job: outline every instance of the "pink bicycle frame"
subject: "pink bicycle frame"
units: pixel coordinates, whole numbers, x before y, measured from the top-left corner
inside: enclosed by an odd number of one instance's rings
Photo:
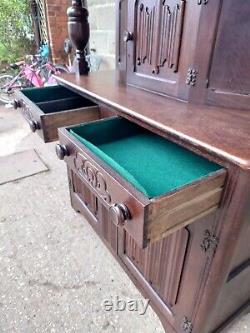
[[[34,71],[30,65],[26,64],[23,68],[22,71],[27,80],[28,80],[36,87],[42,87],[44,85],[44,81],[42,79],[39,75],[38,71]]]

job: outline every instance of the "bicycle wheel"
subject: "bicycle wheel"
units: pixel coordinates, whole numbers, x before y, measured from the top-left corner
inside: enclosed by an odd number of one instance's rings
[[[0,75],[0,101],[1,101],[6,104],[9,104],[13,102],[14,98],[14,93],[15,89],[20,89],[27,86],[27,83],[25,79],[20,78],[13,82],[13,85],[11,84],[14,77],[13,75],[6,74],[4,75]]]
[[[0,78],[0,101],[1,101],[6,104],[11,103],[13,98],[11,98],[11,92],[9,91],[9,87],[12,80],[13,80],[14,76],[5,74],[7,75],[1,75]]]

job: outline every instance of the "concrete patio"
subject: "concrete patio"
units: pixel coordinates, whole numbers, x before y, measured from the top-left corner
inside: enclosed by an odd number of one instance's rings
[[[136,312],[120,311],[105,311],[104,302],[118,297],[124,300],[142,300],[143,298],[84,219],[73,211],[71,207],[68,193],[65,164],[57,159],[54,150],[55,143],[45,145],[38,136],[31,134],[24,120],[16,111],[0,106],[0,156],[34,148],[49,170],[33,176],[5,184],[0,186],[0,333],[42,333],[46,332],[61,333],[67,332],[74,333],[124,332],[129,333],[164,333],[160,322],[149,306],[145,314],[141,315]],[[230,333],[250,333],[250,314],[243,317],[225,332]]]

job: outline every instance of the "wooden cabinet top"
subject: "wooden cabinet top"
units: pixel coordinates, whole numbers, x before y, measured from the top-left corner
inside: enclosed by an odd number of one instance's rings
[[[238,165],[243,169],[250,169],[250,113],[229,108],[221,108],[212,106],[193,104],[175,100],[140,89],[120,83],[117,78],[116,72],[105,72],[91,73],[87,76],[76,77],[74,74],[64,74],[56,78],[59,83],[65,85],[78,92],[110,107],[119,114],[156,132],[163,136],[168,136],[172,139],[199,151],[211,154],[231,163]]]

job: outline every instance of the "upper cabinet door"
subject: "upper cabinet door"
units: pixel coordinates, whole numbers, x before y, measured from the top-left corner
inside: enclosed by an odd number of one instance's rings
[[[207,101],[212,103],[229,107],[238,107],[244,109],[250,108],[250,24],[250,2],[245,0],[221,0],[220,3],[221,6],[216,24],[217,30],[215,30],[214,43],[214,48],[211,53],[210,60],[210,69],[208,73],[208,82]],[[207,25],[212,23],[208,16]],[[212,5],[212,2],[207,4]]]
[[[187,94],[188,86],[186,82],[187,73],[192,64],[198,26],[200,7],[195,0],[128,0],[127,31],[124,32],[124,41],[127,45],[127,82],[147,89],[185,99],[187,98]]]

